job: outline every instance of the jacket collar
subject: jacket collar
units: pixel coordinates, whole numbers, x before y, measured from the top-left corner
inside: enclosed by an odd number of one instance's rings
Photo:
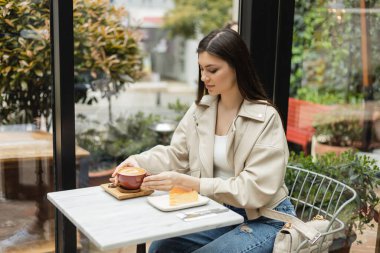
[[[211,106],[214,102],[218,101],[219,97],[219,96],[204,95],[201,100],[200,99],[199,105],[207,106],[207,107]]]
[[[267,105],[266,101],[252,102],[245,99],[244,99],[243,103],[239,111],[238,116],[240,116],[252,119],[259,121],[264,121]],[[204,95],[201,100],[200,99],[199,105],[207,107],[211,106],[218,101],[219,96]]]

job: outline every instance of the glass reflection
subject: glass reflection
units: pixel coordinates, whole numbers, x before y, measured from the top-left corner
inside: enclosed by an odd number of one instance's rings
[[[232,15],[233,9],[237,11],[238,1],[226,0],[209,1],[137,0],[116,0],[110,1],[97,1],[96,7],[85,1],[75,1],[74,18],[75,33],[76,105],[76,136],[77,144],[88,151],[91,155],[81,161],[82,167],[79,179],[79,187],[95,186],[109,182],[109,178],[115,166],[130,155],[144,151],[158,144],[167,144],[177,123],[195,99],[198,74],[196,47],[200,37],[217,27],[222,27],[229,21],[237,21],[237,12]],[[82,251],[100,252],[81,234]],[[169,122],[170,126],[162,131],[160,127]],[[128,36],[128,41],[123,40]],[[130,249],[124,248],[126,252]]]
[[[37,250],[42,247],[48,250],[54,250],[54,229],[53,210],[46,200],[46,192],[53,189],[52,137],[51,96],[52,86],[51,82],[50,55],[49,20],[50,16],[49,1],[38,1],[24,0],[22,1],[0,1],[0,10],[2,16],[0,23],[0,178],[0,248],[0,252],[30,251]]]
[[[309,164],[309,168],[331,174],[338,180],[344,182],[353,187],[359,193],[361,201],[358,205],[350,207],[351,215],[358,214],[358,218],[347,217],[347,226],[341,242],[334,246],[336,250],[344,247],[351,248],[351,252],[359,252],[364,246],[352,242],[363,240],[366,250],[376,251],[376,240],[379,236],[371,230],[371,226],[378,226],[379,179],[380,149],[380,136],[378,132],[379,106],[380,49],[379,44],[380,1],[354,1],[342,0],[320,1],[296,1],[292,53],[292,65],[287,134],[289,144],[296,160],[304,156],[299,152],[313,156],[313,165]],[[358,157],[367,156],[367,167],[359,169],[352,164],[363,162]],[[356,180],[364,174],[368,175],[367,179],[360,179],[360,183],[356,186]],[[347,150],[354,150],[355,156],[348,155]],[[328,171],[323,165],[325,161],[330,166]],[[347,169],[339,170],[344,162]],[[364,228],[364,236],[359,232]],[[353,226],[352,219],[357,222]]]

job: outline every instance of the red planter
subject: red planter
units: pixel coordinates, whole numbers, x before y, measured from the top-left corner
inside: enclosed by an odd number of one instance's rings
[[[332,146],[324,144],[318,143],[320,142],[315,142],[314,147],[314,151],[316,155],[321,155],[325,153],[332,152],[338,155],[339,155],[344,152],[352,148],[350,147]]]

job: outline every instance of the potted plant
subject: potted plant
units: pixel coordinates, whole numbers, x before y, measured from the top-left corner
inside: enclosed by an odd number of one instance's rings
[[[177,35],[186,38],[195,38],[201,34],[206,34],[215,29],[223,27],[231,18],[232,1],[228,0],[223,0],[205,1],[201,0],[185,1],[180,1],[176,0],[174,7],[165,14],[164,23],[164,28],[173,36]]]
[[[50,80],[51,76],[49,33],[49,1],[38,1],[25,0],[21,1],[0,1],[0,10],[2,14],[0,21],[0,49],[0,124],[5,124],[34,123],[38,129],[40,126],[40,117],[50,118],[51,112],[51,97],[52,88]],[[47,124],[46,129],[51,125]]]
[[[91,153],[90,157],[86,160],[88,171],[88,179],[82,180],[82,186],[92,185],[92,186],[107,182],[113,171],[116,165],[123,161],[127,157],[134,154],[140,153],[158,144],[168,145],[172,136],[167,136],[168,141],[165,143],[158,133],[152,130],[151,127],[156,124],[162,122],[160,115],[150,114],[147,115],[142,112],[138,112],[127,117],[119,117],[113,122],[109,122],[103,126],[98,120],[92,120],[82,114],[77,115],[77,127],[76,136],[77,144]],[[183,104],[178,99],[173,103],[169,103],[168,108],[174,113],[168,118],[164,120],[178,123],[189,107],[187,104]]]
[[[368,226],[373,227],[371,223],[373,219],[377,220],[379,214],[375,211],[375,207],[380,203],[380,200],[375,191],[380,185],[380,170],[375,160],[365,155],[359,155],[353,150],[349,150],[339,154],[333,153],[326,153],[322,155],[318,155],[315,160],[310,156],[305,156],[303,153],[299,154],[292,152],[289,159],[289,164],[296,166],[328,176],[348,185],[354,189],[358,195],[355,203],[346,208],[340,219],[344,221],[346,225],[344,232],[340,238],[336,238],[336,243],[332,245],[331,252],[350,252],[348,251],[338,251],[344,248],[349,250],[351,244],[356,238],[356,232],[362,233],[363,228]],[[291,181],[291,178],[286,179]]]
[[[79,129],[76,133],[77,144],[91,153],[91,155],[86,162],[88,166],[88,180],[84,180],[84,186],[92,186],[107,182],[117,164],[121,162],[130,155],[142,152],[158,144],[156,133],[148,128],[153,124],[159,122],[160,116],[151,114],[147,115],[141,112],[139,112],[126,118],[122,117],[117,118],[114,122],[107,123],[104,127],[96,120],[90,120],[84,115],[78,115],[77,122],[80,127],[82,125],[91,126],[82,130]]]
[[[38,128],[41,117],[46,118],[46,129],[49,130],[51,123],[52,84],[50,39],[50,9],[48,0],[35,1],[31,0],[24,0],[20,1],[0,1],[0,8],[2,15],[0,22],[0,108],[0,124],[19,123],[37,123]],[[74,71],[76,84],[83,82],[91,83],[98,79],[106,79],[105,86],[108,88],[102,88],[103,92],[110,102],[110,96],[115,95],[122,89],[125,82],[135,80],[141,76],[141,68],[142,64],[141,55],[138,45],[141,36],[139,32],[123,25],[123,21],[127,18],[127,13],[111,4],[108,0],[73,0],[74,34]],[[88,98],[85,91],[76,93],[76,101],[90,103],[97,101],[93,98]],[[100,88],[94,85],[93,89]]]
[[[334,152],[339,154],[349,149],[360,149],[361,147],[363,135],[363,112],[355,106],[350,106],[346,105],[344,106],[338,106],[333,110],[327,111],[316,116],[313,122],[313,126],[315,130],[314,137],[312,143],[312,155],[327,153],[328,152]]]
[[[117,96],[118,93],[125,88],[125,83],[134,82],[142,77],[142,55],[139,45],[142,34],[138,30],[125,26],[125,21],[129,15],[124,8],[118,8],[108,0],[73,0],[74,18],[74,53],[75,81],[77,85],[85,83],[90,85],[93,90],[100,91],[103,98],[106,98],[108,102],[108,113],[109,121],[112,122],[112,112],[111,105],[113,96]],[[76,102],[81,102],[90,104],[97,101],[95,97],[87,97],[86,88],[81,92],[76,94]]]

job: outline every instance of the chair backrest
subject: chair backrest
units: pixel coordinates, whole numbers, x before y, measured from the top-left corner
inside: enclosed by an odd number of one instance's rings
[[[348,204],[356,199],[357,194],[355,190],[345,184],[327,176],[300,168],[293,166],[288,166],[287,168],[286,183],[289,189],[289,196],[296,209],[298,218],[304,221],[310,221],[315,215],[321,215],[326,219],[330,221],[328,231],[335,233],[344,229],[344,222],[337,217]]]

